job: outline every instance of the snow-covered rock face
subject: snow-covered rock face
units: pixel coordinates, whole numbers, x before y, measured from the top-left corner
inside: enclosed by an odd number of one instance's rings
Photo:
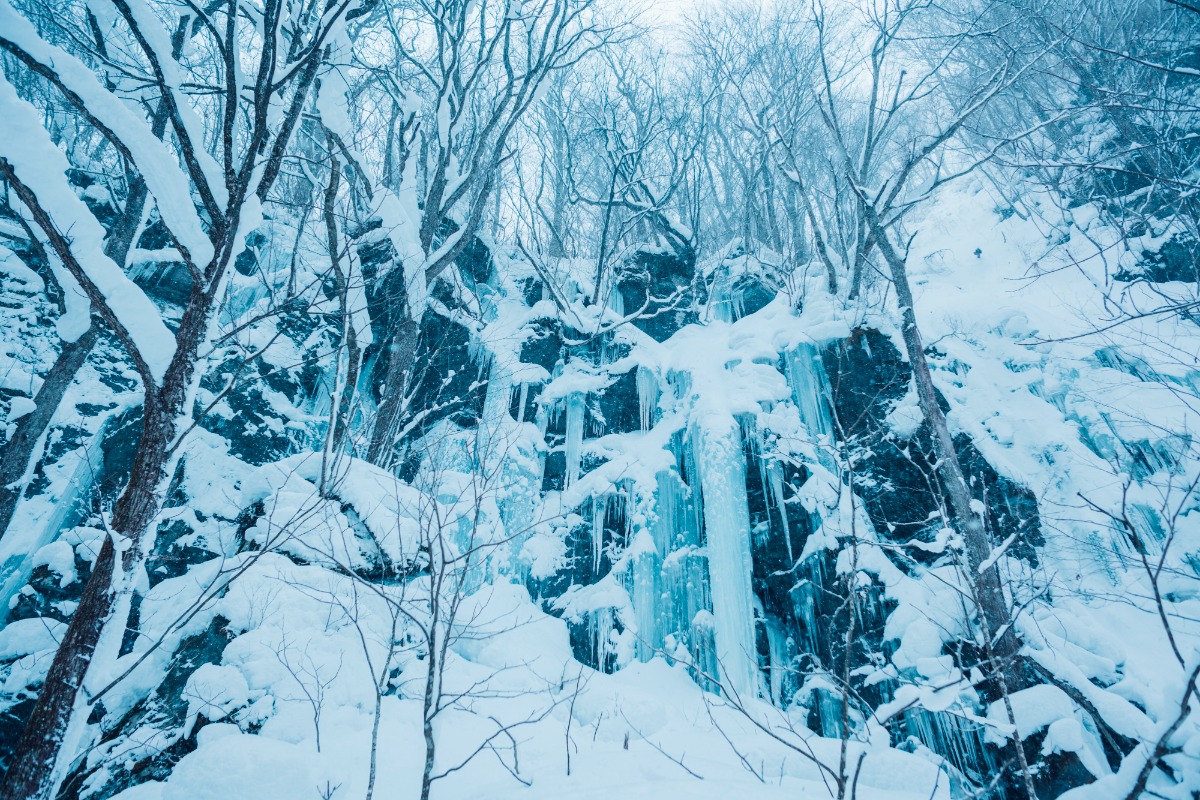
[[[1180,393],[1199,384],[1196,371],[1155,372],[1151,349],[1127,340],[1092,349],[1069,341],[1028,346],[1043,331],[1071,335],[1054,309],[959,280],[957,299],[923,298],[936,386],[1016,608],[1022,688],[1006,700],[990,677],[960,558],[962,543],[939,484],[937,462],[897,331],[888,316],[852,316],[815,282],[780,291],[768,256],[740,252],[713,265],[650,249],[631,257],[608,301],[592,303],[584,265],[563,264],[565,288],[550,289],[525,260],[476,242],[455,279],[428,287],[433,305],[420,324],[420,364],[395,473],[324,449],[332,369],[319,355],[340,340],[302,313],[251,326],[238,346],[274,342],[254,381],[223,391],[241,350],[215,352],[199,399],[214,406],[188,441],[136,606],[137,628],[91,676],[94,746],[71,768],[67,798],[307,797],[415,796],[425,756],[426,689],[435,693],[436,797],[820,797],[846,749],[862,798],[961,798],[988,784],[995,798],[1025,791],[1012,767],[1019,736],[1039,798],[1107,786],[1137,742],[1153,741],[1172,714],[1171,649],[1146,592],[1140,556],[1165,564],[1164,599],[1181,651],[1195,649],[1197,531],[1192,507],[1156,503],[1155,488],[1195,476],[1189,437],[1198,419]],[[0,754],[7,756],[106,532],[87,494],[92,481],[109,497],[127,472],[139,412],[125,402],[92,409],[43,467],[43,494],[60,499],[54,538],[35,525],[22,541],[32,557],[0,564],[14,584],[0,643]],[[976,198],[951,198],[962,223],[915,240],[915,280],[984,257],[1015,269],[1031,235],[1013,219],[994,237]],[[367,349],[352,434],[365,432],[389,354],[381,344]],[[381,278],[366,299],[375,342],[386,342],[405,288]],[[358,244],[364,271],[396,275],[394,243],[369,225]],[[1125,491],[1130,531],[1099,512],[1117,508]],[[264,263],[281,243],[267,235],[254,247]],[[66,456],[95,440],[93,456]],[[1183,751],[1194,759],[1195,723]]]

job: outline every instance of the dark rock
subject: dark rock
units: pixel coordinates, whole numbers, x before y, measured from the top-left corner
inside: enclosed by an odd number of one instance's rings
[[[945,523],[940,517],[943,506],[941,484],[934,467],[936,460],[928,427],[923,422],[912,440],[903,440],[891,431],[886,419],[894,406],[908,391],[912,370],[888,337],[872,329],[858,329],[847,340],[825,350],[822,357],[831,383],[834,411],[851,449],[855,473],[855,485],[877,530],[894,542],[906,543],[916,538],[928,542]],[[986,504],[986,525],[997,543],[1016,533],[1017,539],[1007,552],[1036,564],[1036,549],[1042,542],[1035,496],[1029,489],[997,474],[966,435],[956,437],[955,446],[971,486],[972,495]],[[935,558],[914,547],[909,555],[919,560]],[[939,395],[943,410],[949,408]]]

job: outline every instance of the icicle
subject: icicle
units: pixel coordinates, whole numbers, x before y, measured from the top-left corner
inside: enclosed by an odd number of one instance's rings
[[[735,285],[731,287],[730,294],[733,318],[740,319],[746,315],[745,310],[745,299],[744,292]]]
[[[757,694],[758,683],[751,576],[751,548],[744,454],[738,425],[730,416],[723,420],[711,413],[698,424],[693,432],[696,460],[699,467],[711,586],[715,647],[723,681],[733,693],[751,698]]]
[[[581,466],[582,448],[584,429],[584,414],[585,408],[584,395],[580,393],[572,393],[567,399],[566,403],[565,444],[566,468],[564,482],[567,487],[579,476]]]
[[[609,657],[613,648],[613,637],[614,627],[613,613],[611,608],[602,608],[588,615],[587,624],[590,629],[592,645],[594,650],[596,665],[597,669],[606,673],[611,671],[608,665]]]
[[[818,688],[813,691],[816,700],[822,735],[831,738],[842,738],[842,726],[841,722],[843,699],[839,694],[824,688]]]
[[[492,358],[486,388],[482,422],[487,425],[495,427],[508,420],[513,388],[511,370],[501,364]]]
[[[1158,511],[1152,507],[1143,503],[1131,503],[1130,508],[1130,520],[1144,547],[1157,552],[1161,551],[1161,543],[1166,539],[1166,531]]]
[[[733,279],[727,266],[719,269],[712,283],[710,304],[713,309],[715,318],[723,322],[732,323],[735,319],[735,310],[733,306],[732,286]]]
[[[707,610],[699,610],[690,622],[691,655],[695,669],[694,677],[704,690],[712,691],[718,688],[707,678],[720,676],[715,641],[715,621],[712,613]]]
[[[982,739],[980,724],[969,721],[958,715],[948,712],[935,712],[919,708],[909,711],[905,716],[905,726],[910,736],[914,736],[932,750],[945,758],[960,772],[978,782],[994,773],[994,764]]]
[[[790,702],[795,680],[792,668],[795,655],[795,642],[787,633],[785,627],[776,620],[768,619],[766,625],[770,656],[769,668],[771,700],[778,707],[784,707]]]
[[[593,507],[592,522],[592,551],[593,559],[592,572],[595,576],[599,574],[602,561],[605,525],[610,499],[608,495],[593,497],[592,502]]]
[[[778,461],[771,459],[767,465],[765,473],[765,485],[768,490],[767,495],[768,503],[773,502],[777,508],[781,521],[781,527],[790,564],[794,564],[797,555],[793,552],[792,538],[787,511],[784,488],[783,471]]]
[[[626,313],[624,298],[617,285],[614,285],[608,297],[608,307],[616,317],[624,317]]]
[[[636,374],[636,382],[639,399],[640,420],[641,430],[650,430],[654,423],[658,404],[659,394],[658,382],[654,374],[643,367],[638,367]]]
[[[819,354],[812,345],[802,344],[784,355],[788,382],[792,390],[793,399],[799,411],[801,419],[814,442],[832,441],[833,424],[829,401],[829,386]],[[822,449],[823,463],[827,456]]]
[[[641,661],[649,661],[663,645],[663,638],[659,623],[662,609],[660,601],[659,576],[661,568],[661,558],[655,548],[649,531],[642,529],[635,534],[629,550],[630,564],[628,571],[628,589],[633,607],[635,623],[637,628],[636,657]]]
[[[664,471],[657,475],[654,519],[649,531],[652,537],[655,550],[659,555],[657,581],[658,635],[664,643],[669,636],[683,642],[690,641],[689,630],[695,614],[709,605],[705,589],[707,581],[703,557],[696,553],[701,539],[694,506],[686,486],[674,472]]]
[[[519,403],[517,415],[517,422],[525,422],[524,416],[528,401],[529,384],[524,382],[520,383],[519,396]]]
[[[43,547],[80,522],[96,477],[103,470],[101,442],[112,433],[109,426],[120,417],[115,413],[84,447],[64,456],[56,467],[63,467],[61,474],[65,474],[70,460],[76,460],[75,468],[70,477],[61,483],[55,482],[55,488],[62,487],[62,493],[48,510],[36,515],[36,519],[27,514],[47,500],[43,497],[21,505],[12,519],[15,523],[27,522],[11,526],[0,545],[0,613],[7,615],[19,590],[28,579],[32,569],[33,556]]]
[[[821,556],[810,556],[800,566],[797,571],[797,582],[790,592],[794,611],[801,624],[801,628],[804,634],[803,651],[810,653],[820,653],[819,630],[817,619],[817,597],[825,583]]]
[[[232,324],[241,318],[251,309],[256,307],[268,294],[268,287],[261,281],[248,282],[243,279],[230,283],[228,294],[222,306],[220,317],[221,324]]]

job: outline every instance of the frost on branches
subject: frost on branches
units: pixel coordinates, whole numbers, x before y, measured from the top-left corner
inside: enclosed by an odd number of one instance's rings
[[[712,798],[1187,800],[1200,792],[1200,448],[1200,9],[1179,0],[978,0],[699,5],[688,13],[643,16],[611,0],[492,0],[170,3],[159,0],[0,0],[0,797],[38,800]]]

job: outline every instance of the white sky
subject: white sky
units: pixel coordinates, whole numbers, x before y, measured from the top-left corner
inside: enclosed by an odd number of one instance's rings
[[[720,0],[643,0],[647,9],[646,18],[651,22],[668,26],[681,20],[698,8],[718,4]]]

